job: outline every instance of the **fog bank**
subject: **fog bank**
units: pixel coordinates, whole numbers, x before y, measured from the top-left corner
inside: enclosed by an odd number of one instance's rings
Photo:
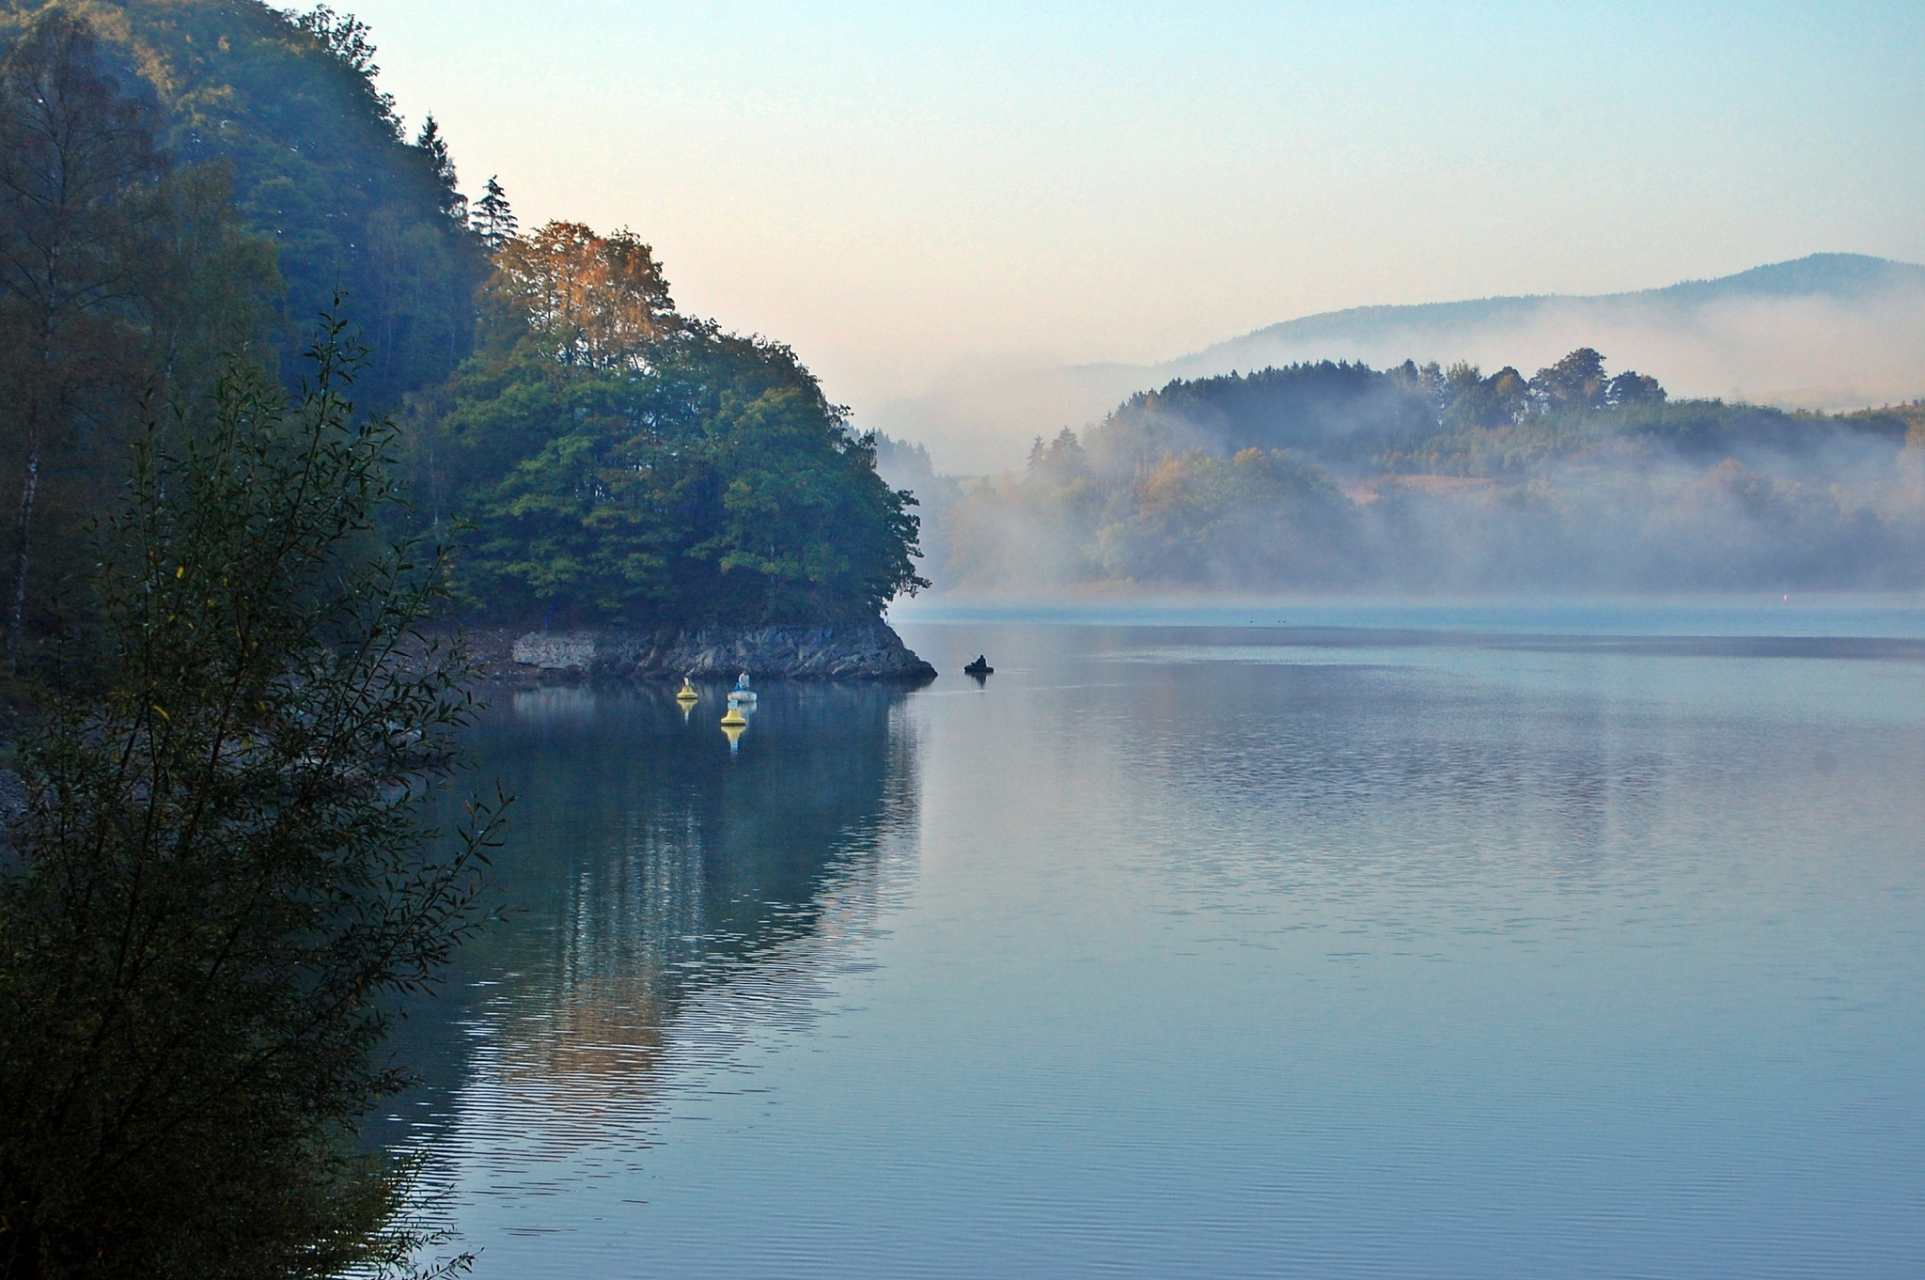
[[[1514,367],[1306,363],[1217,378],[1174,381],[1131,397],[1091,429],[1034,440],[1025,466],[970,481],[939,476],[927,452],[888,441],[878,454],[886,479],[917,492],[925,524],[925,571],[940,591],[968,594],[1287,590],[1415,593],[1891,590],[1925,585],[1925,403],[1843,415],[1671,397],[1656,376],[1610,364],[1586,346],[1527,376]]]

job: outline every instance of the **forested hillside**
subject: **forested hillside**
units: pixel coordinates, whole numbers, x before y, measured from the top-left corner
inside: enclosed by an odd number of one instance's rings
[[[142,113],[158,147],[174,166],[208,166],[231,182],[234,205],[249,228],[273,241],[286,297],[272,332],[291,370],[310,326],[338,289],[348,296],[372,357],[356,386],[367,408],[396,408],[405,392],[442,380],[472,347],[473,292],[487,273],[487,245],[472,229],[449,150],[429,116],[408,136],[395,102],[378,89],[374,47],[366,25],[322,7],[294,16],[253,0],[8,0],[5,31],[21,31],[42,11],[53,7],[86,24],[99,41],[102,65]]]
[[[1585,347],[1529,377],[1509,366],[1487,375],[1473,365],[1373,368],[1326,362],[1174,383],[1130,398],[1087,434],[1037,442],[1024,473],[988,479],[942,507],[932,542],[948,552],[932,570],[940,585],[1000,589],[1102,582],[1257,590],[1299,587],[1394,590],[1841,588],[1913,585],[1925,580],[1925,413],[1918,405],[1846,415],[1799,414],[1719,401],[1670,401],[1656,378],[1629,370],[1610,375],[1599,352]]]
[[[873,615],[899,590],[914,590],[915,517],[876,476],[872,454],[786,346],[736,337],[675,310],[650,248],[635,236],[558,223],[522,237],[504,189],[490,176],[472,202],[462,193],[451,148],[430,115],[411,130],[379,83],[373,35],[357,18],[322,7],[294,14],[251,0],[6,0],[0,11],[0,267],[0,487],[12,509],[6,625],[10,656],[30,637],[74,636],[87,628],[88,525],[111,507],[140,403],[193,409],[229,359],[262,364],[297,392],[317,317],[338,312],[366,356],[351,377],[357,411],[401,420],[400,459],[419,488],[408,520],[458,544],[462,605],[474,616],[656,623],[807,621]]]

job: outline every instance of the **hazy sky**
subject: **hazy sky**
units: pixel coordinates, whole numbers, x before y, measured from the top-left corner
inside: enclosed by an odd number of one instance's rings
[[[791,342],[837,397],[862,410],[967,363],[1162,360],[1281,319],[1346,306],[1528,292],[1599,292],[1655,286],[1833,249],[1925,262],[1925,4],[1723,5],[1180,5],[650,4],[619,0],[334,0],[373,24],[383,79],[414,127],[430,109],[444,125],[469,192],[497,172],[525,225],[557,216],[633,229],[654,244],[684,309]]]

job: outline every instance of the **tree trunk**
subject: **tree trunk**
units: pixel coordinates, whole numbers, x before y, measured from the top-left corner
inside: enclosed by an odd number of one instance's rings
[[[17,672],[22,639],[24,605],[26,597],[30,556],[30,532],[37,491],[39,457],[37,442],[30,450],[27,458],[20,508],[13,588],[11,596],[8,629],[8,659],[10,667]]]

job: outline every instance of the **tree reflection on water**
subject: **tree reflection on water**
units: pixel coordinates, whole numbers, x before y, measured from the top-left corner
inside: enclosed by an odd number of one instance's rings
[[[798,685],[764,690],[748,731],[733,745],[718,726],[724,705],[718,688],[685,715],[668,690],[616,693],[564,686],[517,692],[491,713],[477,735],[478,782],[499,779],[517,798],[507,845],[495,859],[509,920],[463,952],[448,990],[414,1008],[395,1039],[397,1054],[424,1074],[424,1083],[378,1127],[382,1141],[429,1141],[465,1166],[464,1181],[486,1166],[525,1172],[530,1158],[558,1157],[621,1128],[645,1147],[666,1063],[693,1079],[761,1030],[808,1023],[824,975],[843,962],[916,852],[917,802],[916,743],[901,707],[905,691],[871,686]]]

